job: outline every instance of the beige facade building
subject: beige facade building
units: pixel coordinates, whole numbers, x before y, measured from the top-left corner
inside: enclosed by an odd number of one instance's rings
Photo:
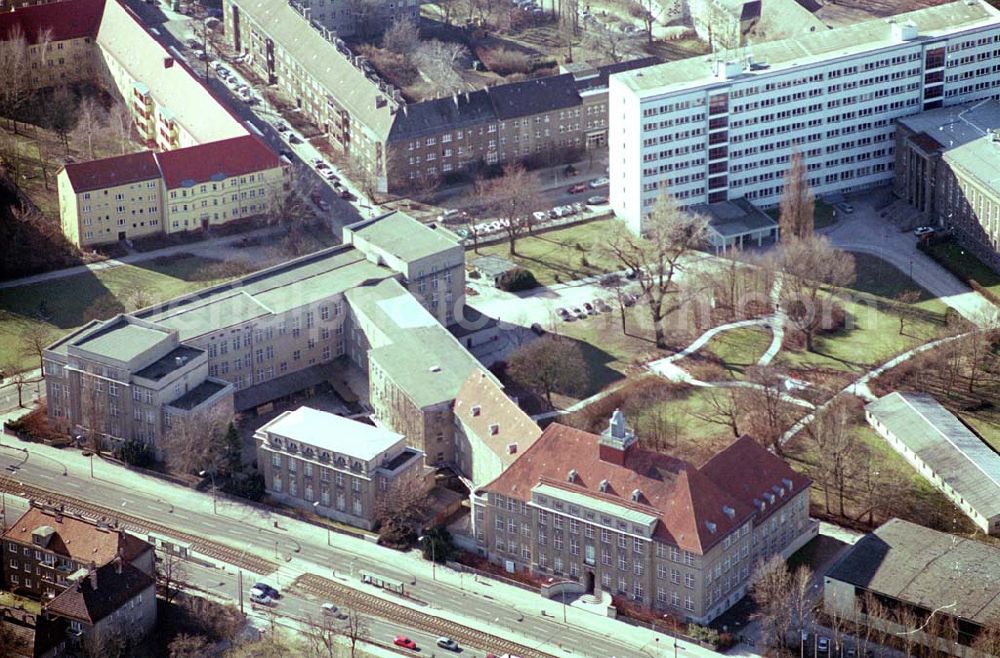
[[[435,183],[482,166],[530,158],[541,164],[558,164],[561,154],[605,147],[608,127],[607,94],[609,74],[655,64],[652,58],[599,67],[572,65],[561,75],[518,82],[431,100],[407,103],[400,91],[381,79],[365,58],[356,56],[335,34],[314,27],[285,0],[225,0],[224,11],[227,38],[259,76],[278,87],[293,100],[298,108],[325,133],[332,146],[347,155],[365,176],[365,184],[379,192],[398,192]],[[397,4],[405,11],[412,5]]]
[[[107,243],[159,234],[205,229],[237,219],[261,216],[278,210],[287,189],[285,170],[276,154],[255,137],[248,135],[159,153],[148,151],[64,166],[57,175],[62,231],[72,243],[84,248]]]
[[[905,201],[918,213],[914,221],[953,231],[959,241],[985,263],[1000,271],[1000,254],[997,249],[1000,238],[1000,187],[996,182],[1000,176],[1000,101],[988,100],[980,103],[938,109],[901,119],[896,123],[895,176],[893,186],[896,196]]]
[[[540,427],[505,394],[501,386],[484,372],[473,372],[463,384],[454,402],[455,437],[456,449],[455,459],[457,470],[469,479],[471,491],[483,486],[494,480],[527,450],[531,447],[541,434]]]
[[[580,592],[604,591],[648,608],[696,623],[707,624],[747,594],[753,564],[778,553],[786,558],[815,535],[818,527],[809,520],[809,480],[749,437],[740,438],[699,468],[679,459],[640,448],[618,410],[601,437],[554,422],[501,476],[476,492],[474,499],[474,532],[482,552],[505,569],[576,581]]]
[[[372,529],[379,518],[379,500],[393,490],[426,490],[422,452],[407,445],[403,435],[378,427],[307,407],[283,413],[256,431],[258,461],[269,495],[285,504],[315,510],[318,514],[364,529]]]
[[[94,427],[110,442],[134,438],[155,445],[156,438],[169,429],[170,419],[227,404],[239,411],[254,411],[276,400],[326,381],[350,362],[369,374],[369,400],[378,423],[405,436],[409,444],[426,453],[431,464],[454,462],[452,403],[463,381],[482,367],[441,323],[456,314],[447,304],[461,305],[464,286],[463,252],[454,235],[396,212],[345,228],[345,244],[104,322],[95,322],[51,345],[44,356],[50,422],[81,434]]]

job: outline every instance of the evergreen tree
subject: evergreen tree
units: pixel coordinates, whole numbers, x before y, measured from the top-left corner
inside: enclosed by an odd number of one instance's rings
[[[224,439],[225,445],[225,457],[227,470],[230,476],[243,472],[242,445],[242,441],[240,435],[233,422],[230,422],[227,429]]]

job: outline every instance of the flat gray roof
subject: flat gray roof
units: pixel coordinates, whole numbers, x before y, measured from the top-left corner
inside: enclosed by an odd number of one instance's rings
[[[395,211],[382,216],[350,225],[346,229],[375,246],[407,262],[413,262],[459,246],[459,242],[444,231],[421,223],[404,212]]]
[[[120,316],[108,321],[100,328],[80,340],[73,342],[74,346],[103,357],[124,361],[128,361],[136,355],[154,347],[169,337],[169,332],[140,326],[130,323],[124,317]]]
[[[930,110],[906,117],[900,118],[896,121],[917,133],[924,132],[942,145],[945,150],[959,146],[986,136],[989,129],[1000,128],[1000,102],[990,99],[972,104],[964,104]]]
[[[1000,514],[1000,456],[956,417],[928,394],[895,392],[867,405],[866,409],[900,441],[975,509],[989,519]]]
[[[346,296],[353,310],[369,319],[381,334],[376,336],[368,336],[371,347],[369,357],[421,408],[452,400],[456,397],[462,384],[473,371],[483,366],[395,279],[389,279],[374,285],[358,287],[347,292]]]
[[[709,204],[699,204],[692,207],[691,212],[708,216],[710,230],[725,238],[731,238],[752,235],[762,230],[772,230],[778,226],[778,222],[764,212],[755,207],[744,199],[733,200]]]
[[[943,612],[981,624],[1000,617],[1000,549],[978,541],[936,531],[899,519],[892,519],[856,543],[828,573],[826,577],[850,584],[931,610],[954,603]]]
[[[368,261],[361,252],[348,246],[337,246],[246,276],[229,283],[201,290],[137,312],[135,316],[178,330],[183,341],[258,317],[285,312],[320,300],[339,292],[343,292],[372,279],[379,280],[392,276],[392,271]]]
[[[766,77],[776,72],[817,63],[827,60],[902,45],[893,39],[890,23],[882,18],[826,31],[810,33],[805,36],[756,44],[744,50],[758,62],[767,64],[766,68],[744,71],[741,78]],[[714,75],[712,55],[679,60],[616,75],[617,79],[642,96],[650,96],[724,81]],[[899,23],[913,22],[917,27],[919,37],[944,35],[983,25],[997,23],[1000,13],[981,0],[970,2],[960,1],[899,14],[893,18]]]
[[[405,436],[382,428],[376,427],[327,412],[304,406],[292,411],[284,413],[262,427],[260,431],[265,431],[324,450],[344,454],[365,461],[369,461],[398,444]]]
[[[943,159],[957,171],[961,172],[966,177],[973,178],[986,188],[995,192],[1000,189],[1000,143],[992,138],[984,136],[944,152]]]

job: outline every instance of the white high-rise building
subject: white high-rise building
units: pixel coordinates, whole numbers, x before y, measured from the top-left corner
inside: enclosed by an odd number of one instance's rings
[[[658,196],[666,189],[685,206],[745,197],[760,206],[776,206],[782,193],[784,174],[794,148],[805,155],[811,184],[817,195],[866,189],[892,180],[894,119],[941,106],[1000,97],[1000,13],[982,0],[960,1],[792,39],[769,42],[729,52],[729,57],[701,56],[614,75],[610,79],[609,106],[610,197],[614,212],[636,232]]]

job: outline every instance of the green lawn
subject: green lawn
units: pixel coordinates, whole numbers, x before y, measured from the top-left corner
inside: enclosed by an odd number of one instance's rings
[[[1000,275],[993,270],[971,253],[965,250],[959,243],[952,241],[945,241],[930,245],[927,250],[939,260],[947,261],[948,268],[962,274],[967,279],[973,279],[984,287],[989,289],[994,293],[1000,295]]]
[[[833,333],[815,337],[815,352],[781,350],[774,364],[795,368],[824,368],[860,373],[886,361],[894,355],[945,334],[947,329],[943,324],[916,317],[905,319],[904,334],[899,333],[899,319],[887,306],[859,301],[843,301],[843,306],[848,315],[848,327]]]
[[[814,228],[817,229],[825,228],[836,223],[835,209],[833,205],[820,200],[816,200],[814,214]],[[780,209],[776,207],[764,211],[777,221],[780,220]]]
[[[125,265],[106,270],[76,275],[49,282],[0,290],[0,363],[15,363],[25,368],[37,367],[35,360],[21,356],[18,335],[25,323],[40,324],[39,311],[44,308],[53,339],[83,324],[89,307],[96,303],[103,317],[109,317],[115,313],[133,309],[126,308],[131,292],[141,287],[153,302],[167,299],[219,282],[227,277],[213,277],[213,266],[218,266],[222,261],[197,257],[175,259],[169,263],[148,261],[137,266]]]
[[[756,364],[771,343],[772,337],[770,330],[762,327],[745,327],[716,334],[703,349],[707,351],[722,361],[725,367],[734,378],[741,378],[746,368]]]
[[[995,450],[1000,454],[1000,411],[989,410],[992,413],[981,413],[976,416],[972,416],[960,413],[957,414],[969,425]]]
[[[943,314],[948,307],[928,291],[915,282],[908,274],[903,272],[888,262],[873,255],[864,253],[852,253],[855,259],[856,278],[854,284],[848,287],[851,289],[883,297],[891,300],[904,291],[914,290],[919,292],[920,296],[915,306],[926,310]]]
[[[518,265],[532,271],[540,284],[545,285],[573,280],[618,269],[612,260],[602,255],[597,247],[603,243],[613,220],[608,219],[589,222],[521,238],[517,242],[517,256],[511,257],[508,252],[508,245],[506,241],[480,247],[478,254],[471,250],[467,252],[467,260],[471,260],[480,255],[492,255],[511,259]]]

